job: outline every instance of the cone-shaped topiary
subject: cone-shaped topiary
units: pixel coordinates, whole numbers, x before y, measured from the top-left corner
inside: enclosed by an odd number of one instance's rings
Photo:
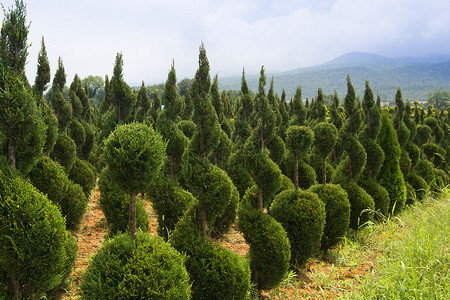
[[[148,233],[138,232],[136,240],[128,234],[121,234],[105,242],[102,247],[93,258],[83,277],[81,299],[191,299],[191,287],[188,274],[184,265],[186,259],[161,238],[155,235],[150,236]]]
[[[325,205],[315,193],[294,189],[296,190],[286,190],[277,195],[271,205],[270,210],[270,215],[280,222],[287,233],[291,247],[291,262],[296,268],[300,268],[305,265],[307,261],[319,251],[320,245],[324,230],[326,216],[325,209]]]
[[[320,246],[321,249],[326,251],[339,243],[344,236],[349,226],[350,218],[350,203],[348,197],[347,192],[338,185],[330,184],[319,184],[311,187],[307,190],[318,195],[325,205],[326,217],[325,226],[323,231],[323,235]]]
[[[395,132],[391,122],[387,114],[382,114],[381,126],[377,141],[385,154],[385,161],[377,177],[379,183],[388,191],[390,200],[389,209],[389,213],[395,214],[401,211],[404,207],[406,199],[406,187],[404,181],[403,175],[400,169],[400,161],[401,151],[400,146],[397,140]]]
[[[6,162],[2,160],[0,170],[0,272],[1,285],[6,286],[12,299],[44,297],[46,292],[58,286],[70,273],[75,261],[77,247],[73,243],[74,239],[66,229],[64,220],[58,208],[53,204],[29,182],[13,174],[11,170],[5,169]]]

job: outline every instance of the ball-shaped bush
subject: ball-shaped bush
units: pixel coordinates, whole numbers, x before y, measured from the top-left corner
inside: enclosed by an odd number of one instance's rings
[[[428,142],[431,137],[431,133],[432,131],[430,127],[426,125],[418,125],[417,128],[417,133],[415,139],[418,146],[422,146],[424,144]]]
[[[106,241],[102,247],[92,259],[90,264],[84,275],[81,287],[82,299],[191,299],[191,287],[188,274],[184,265],[186,259],[178,252],[161,238],[155,235],[151,236],[147,233],[139,232],[135,241],[129,234],[122,234]]]
[[[286,146],[291,152],[295,158],[300,159],[302,158],[309,152],[314,141],[314,133],[309,127],[303,126],[299,126],[295,125],[287,128],[286,134]]]
[[[347,192],[338,185],[330,184],[319,184],[311,187],[308,190],[318,195],[321,201],[325,202],[326,219],[323,236],[321,242],[321,249],[325,251],[338,244],[344,236],[349,226],[350,218],[350,203],[348,197]]]
[[[322,122],[317,124],[314,128],[314,145],[315,151],[323,158],[328,156],[335,146],[337,141],[337,137],[338,133],[336,127],[331,123],[326,122]]]
[[[276,196],[270,208],[270,214],[276,220],[281,223],[283,227],[286,231],[291,245],[291,263],[298,268],[304,266],[306,262],[318,252],[320,248],[320,244],[324,231],[325,222],[326,218],[325,205],[315,193],[299,190],[286,190]]]

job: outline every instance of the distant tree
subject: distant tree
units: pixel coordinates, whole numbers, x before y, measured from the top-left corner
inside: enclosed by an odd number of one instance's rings
[[[89,75],[82,80],[82,86],[87,88],[87,93],[89,98],[93,98],[96,97],[101,94],[104,89],[105,83],[102,77],[100,76]]]
[[[437,90],[439,91],[434,91],[433,94],[429,94],[428,97],[427,101],[428,105],[432,105],[436,108],[444,108],[450,105],[450,94],[448,91],[442,90]]]
[[[124,122],[128,117],[134,107],[134,103],[135,101],[134,96],[130,88],[123,78],[123,58],[122,53],[117,53],[114,67],[113,71],[113,75],[110,81],[111,97],[111,101],[114,106],[117,110],[118,118],[119,122]]]

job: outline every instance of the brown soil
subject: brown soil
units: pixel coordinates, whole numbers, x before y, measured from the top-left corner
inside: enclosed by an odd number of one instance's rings
[[[267,299],[334,299],[359,285],[359,280],[367,274],[371,272],[373,265],[374,257],[367,257],[367,263],[358,265],[342,266],[336,267],[332,261],[320,260],[313,260],[301,271],[293,278],[287,280],[276,289],[271,291],[264,291],[261,296]],[[106,220],[99,204],[99,189],[96,187],[89,201],[89,207],[83,219],[79,229],[75,234],[78,242],[78,257],[76,261],[74,269],[69,279],[69,284],[62,299],[79,299],[79,286],[81,282],[82,275],[88,266],[89,260],[97,251],[100,248],[107,230]],[[224,235],[219,241],[222,246],[231,250],[239,255],[244,256],[248,253],[249,247],[238,230],[237,226],[233,226],[228,234]],[[145,205],[150,217],[150,234],[156,234],[157,223],[156,216],[151,206],[151,202],[146,201]]]

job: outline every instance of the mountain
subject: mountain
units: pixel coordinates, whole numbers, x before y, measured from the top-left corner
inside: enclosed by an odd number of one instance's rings
[[[450,91],[450,56],[433,57],[415,58],[390,58],[373,54],[356,52],[348,53],[315,67],[301,68],[279,73],[267,74],[268,82],[273,75],[275,91],[280,95],[284,87],[288,100],[293,96],[298,85],[301,85],[303,98],[311,98],[317,95],[317,91],[320,86],[326,95],[334,94],[335,89],[342,101],[346,94],[346,78],[349,74],[357,94],[363,96],[365,85],[365,80],[369,80],[370,85],[375,94],[379,94],[383,101],[393,102],[397,88],[401,87],[404,100],[426,100],[429,94],[437,90],[441,89]],[[229,89],[240,90],[241,76],[220,78],[220,89]],[[259,75],[245,75],[250,89],[257,91],[258,79]]]

